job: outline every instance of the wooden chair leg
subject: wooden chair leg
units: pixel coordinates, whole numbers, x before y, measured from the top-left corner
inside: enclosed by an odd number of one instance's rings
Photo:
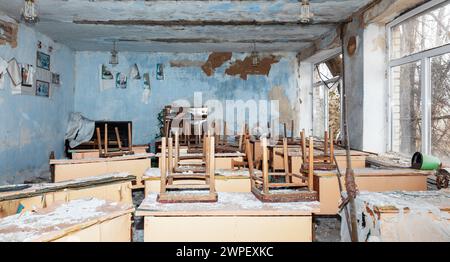
[[[266,194],[270,193],[269,192],[269,176],[268,171],[269,173],[268,167],[269,169],[268,159],[267,144],[267,140],[264,136],[261,140],[261,144],[263,153],[263,164],[262,162],[263,168],[263,192]]]
[[[309,166],[308,175],[308,187],[311,192],[313,189],[313,182],[314,164],[314,142],[313,137],[310,137],[309,142],[309,163],[308,168]]]
[[[166,167],[167,160],[166,157],[167,157],[166,152],[166,137],[162,137],[161,140],[161,160],[162,158],[160,169],[161,173],[160,177],[161,175],[160,193],[165,193],[166,191],[166,186],[167,182],[166,177],[167,172]]]

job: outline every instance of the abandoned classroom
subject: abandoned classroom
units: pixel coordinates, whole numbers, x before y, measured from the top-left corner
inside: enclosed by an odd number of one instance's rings
[[[450,0],[210,0],[0,0],[0,241],[85,242],[357,242],[450,241],[450,61]]]

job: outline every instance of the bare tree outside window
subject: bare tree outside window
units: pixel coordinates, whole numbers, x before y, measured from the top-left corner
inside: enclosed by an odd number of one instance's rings
[[[446,161],[450,161],[450,54],[443,47],[450,44],[450,5],[448,1],[446,3],[423,13],[408,19],[392,27],[390,43],[391,59],[400,59],[413,55],[417,58],[417,62],[403,64],[399,66],[391,67],[391,106],[392,128],[392,151],[409,155],[415,151],[428,151]],[[431,135],[431,142],[428,137],[426,143],[421,142],[422,133],[426,129]],[[431,86],[420,77],[424,74],[431,80]],[[433,48],[435,57],[422,53]],[[423,94],[431,94],[427,101],[422,101]],[[423,121],[427,118],[431,119],[431,126]],[[431,108],[425,107],[422,111],[422,105],[431,104]],[[429,70],[422,64],[430,62]],[[426,148],[422,148],[423,143]]]

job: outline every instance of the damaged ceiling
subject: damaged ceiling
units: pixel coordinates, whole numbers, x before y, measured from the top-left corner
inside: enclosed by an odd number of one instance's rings
[[[311,9],[314,15],[312,24],[305,25],[299,23],[300,5],[298,0],[217,0],[213,1],[201,0],[192,1],[173,0],[37,0],[40,21],[34,28],[77,51],[110,51],[113,39],[117,41],[119,51],[196,52],[247,52],[252,50],[254,41],[258,51],[274,52],[281,51],[292,51],[297,52],[314,44],[317,40],[336,34],[339,23],[348,20],[352,14],[370,4],[374,0],[311,0]],[[19,19],[24,0],[0,0],[0,10],[15,19]]]

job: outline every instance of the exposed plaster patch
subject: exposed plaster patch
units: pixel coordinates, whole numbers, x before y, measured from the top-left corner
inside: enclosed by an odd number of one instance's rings
[[[201,67],[207,76],[212,76],[214,73],[216,68],[218,68],[223,65],[226,61],[229,61],[232,57],[232,53],[230,52],[214,52],[209,55],[208,59],[205,64]]]
[[[203,61],[199,61],[181,60],[172,60],[174,61],[170,61],[170,66],[173,67],[200,67],[204,65],[204,63]]]
[[[3,36],[5,36],[5,38],[0,38],[0,45],[2,45],[9,44],[12,48],[16,48],[17,46],[17,41],[18,25],[15,23],[9,22],[3,21],[5,20],[0,20],[0,28],[3,32]]]
[[[288,124],[288,128],[290,128],[290,123],[292,122],[290,121],[294,119],[294,112],[293,108],[292,108],[288,98],[285,93],[282,86],[274,86],[269,92],[268,96],[270,100],[278,100],[279,102],[279,122],[282,123],[286,123]]]
[[[384,50],[386,49],[386,38],[384,36],[380,35],[375,39],[373,41],[373,47],[371,51]]]
[[[226,69],[225,74],[232,76],[239,75],[243,80],[247,80],[248,75],[264,75],[268,76],[270,72],[272,65],[279,62],[279,58],[273,55],[269,55],[271,56],[261,58],[259,64],[255,66],[252,63],[252,57],[248,56],[243,60],[237,60],[232,63],[230,67]]]
[[[2,105],[4,101],[4,98],[2,97],[0,97],[0,105]]]

